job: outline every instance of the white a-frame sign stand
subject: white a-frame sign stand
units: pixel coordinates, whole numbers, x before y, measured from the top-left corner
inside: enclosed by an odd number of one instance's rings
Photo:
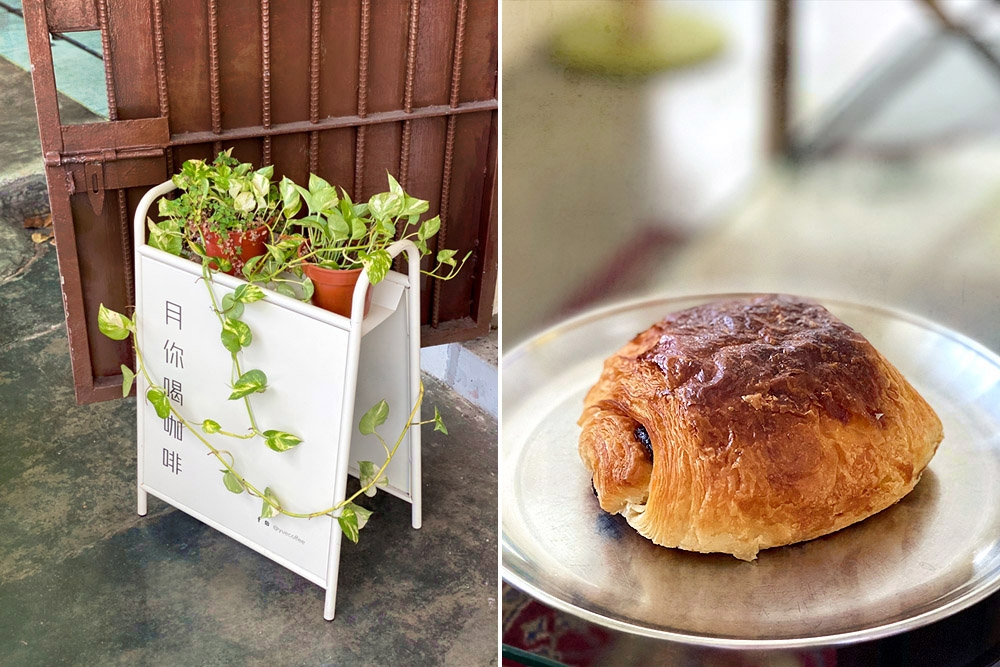
[[[358,433],[359,418],[382,398],[390,405],[389,419],[379,429],[391,446],[403,429],[407,432],[386,472],[387,485],[379,488],[412,503],[412,527],[421,525],[420,428],[405,428],[420,391],[419,328],[419,253],[409,241],[393,244],[390,254],[408,253],[408,275],[392,272],[374,287],[369,316],[363,316],[367,276],[363,274],[354,293],[352,315],[349,319],[267,290],[265,299],[246,305],[242,319],[254,333],[251,344],[239,353],[242,370],[264,370],[268,389],[252,396],[253,415],[260,429],[285,431],[301,438],[302,443],[284,453],[270,450],[261,438],[239,439],[198,432],[220,450],[230,452],[241,475],[260,490],[271,488],[285,510],[306,514],[333,507],[345,499],[348,474],[359,475],[358,461],[385,462],[385,449],[375,437]],[[134,220],[136,303],[139,347],[153,382],[161,385],[190,428],[171,417],[161,419],[145,396],[148,386],[141,373],[137,379],[138,465],[138,513],[147,512],[147,494],[154,495],[326,589],[324,618],[333,620],[342,535],[338,522],[328,515],[304,520],[283,515],[261,520],[262,501],[245,492],[238,495],[226,489],[220,463],[190,430],[211,419],[229,433],[248,433],[249,419],[243,400],[228,400],[233,380],[232,358],[220,341],[221,326],[212,306],[199,265],[145,244],[147,210],[157,198],[175,189],[170,181],[151,189],[141,200]],[[210,285],[218,303],[245,281],[216,272]]]

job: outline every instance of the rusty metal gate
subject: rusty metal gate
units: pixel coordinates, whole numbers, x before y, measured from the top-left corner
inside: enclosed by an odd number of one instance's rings
[[[346,189],[356,201],[386,188],[385,171],[393,173],[408,192],[431,202],[430,215],[441,215],[438,245],[474,253],[460,275],[451,281],[426,281],[422,288],[422,343],[430,345],[470,338],[488,331],[497,277],[497,0],[23,0],[43,155],[58,252],[77,401],[91,402],[120,397],[120,364],[132,362],[132,349],[98,334],[98,303],[129,313],[133,304],[131,219],[141,195],[152,185],[165,181],[187,158],[208,158],[229,146],[242,161],[275,165],[275,173],[303,182],[311,171]],[[86,30],[101,30],[110,120],[81,126],[61,124],[49,35]]]

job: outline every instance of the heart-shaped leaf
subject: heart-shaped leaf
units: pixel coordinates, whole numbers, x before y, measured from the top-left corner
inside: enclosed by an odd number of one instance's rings
[[[370,408],[362,417],[359,423],[359,430],[361,434],[366,435],[373,434],[378,426],[382,425],[387,420],[389,413],[389,407],[387,401],[383,399]]]
[[[238,302],[246,304],[252,303],[263,299],[265,295],[262,289],[256,285],[246,284],[242,284],[236,288],[233,294],[233,298]]]
[[[243,315],[244,309],[243,303],[235,299],[234,294],[228,293],[223,296],[221,301],[222,311],[226,316],[237,321]]]
[[[227,317],[223,322],[223,329],[221,334],[221,338],[224,346],[231,352],[236,353],[241,349],[250,345],[252,341],[252,332],[248,325],[241,321]]]
[[[237,379],[233,386],[233,390],[229,397],[229,400],[236,400],[254,393],[263,393],[267,387],[267,378],[264,372],[256,369],[245,372]]]
[[[262,508],[260,518],[271,518],[280,513],[277,508],[281,506],[276,496],[270,487],[265,488],[265,497],[262,501]]]
[[[301,438],[289,433],[277,430],[267,430],[263,432],[266,446],[277,452],[284,452],[294,447],[302,442]]]
[[[101,303],[99,307],[98,322],[101,333],[114,340],[123,340],[129,336],[132,326],[131,321],[122,314],[107,308]]]
[[[158,417],[165,420],[170,414],[170,404],[168,396],[161,388],[153,387],[148,390],[146,394],[146,398],[153,406]]]
[[[349,504],[342,510],[341,514],[338,518],[338,523],[344,535],[352,542],[357,543],[358,539],[358,517],[355,511]]]
[[[434,425],[434,431],[438,432],[442,432],[444,435],[448,435],[448,431],[438,410],[437,406],[435,406]]]
[[[127,397],[132,387],[135,378],[135,374],[127,365],[121,364],[121,370],[123,378],[122,393],[123,397]]]
[[[243,492],[245,488],[239,477],[229,470],[225,470],[223,480],[225,487],[230,491],[236,494],[239,494]]]

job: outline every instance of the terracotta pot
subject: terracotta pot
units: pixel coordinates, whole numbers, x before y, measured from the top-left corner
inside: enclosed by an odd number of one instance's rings
[[[202,236],[205,243],[205,252],[210,257],[223,258],[230,261],[232,268],[225,273],[242,277],[242,269],[245,263],[251,258],[265,254],[267,250],[265,245],[268,239],[268,228],[265,223],[258,227],[248,231],[229,231],[225,240],[219,233],[202,229]],[[209,264],[213,270],[217,270],[218,266],[214,262]]]
[[[359,277],[364,269],[328,269],[307,262],[302,265],[303,272],[313,282],[314,290],[311,301],[314,305],[346,317],[350,317],[354,290]],[[366,291],[364,311],[366,317],[370,309],[372,297],[372,290],[370,284]]]

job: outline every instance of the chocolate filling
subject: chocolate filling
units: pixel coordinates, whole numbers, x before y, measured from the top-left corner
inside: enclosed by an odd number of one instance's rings
[[[650,461],[653,461],[653,451],[650,439],[648,433],[643,425],[639,424],[634,430],[634,436],[639,443],[643,446]]]

